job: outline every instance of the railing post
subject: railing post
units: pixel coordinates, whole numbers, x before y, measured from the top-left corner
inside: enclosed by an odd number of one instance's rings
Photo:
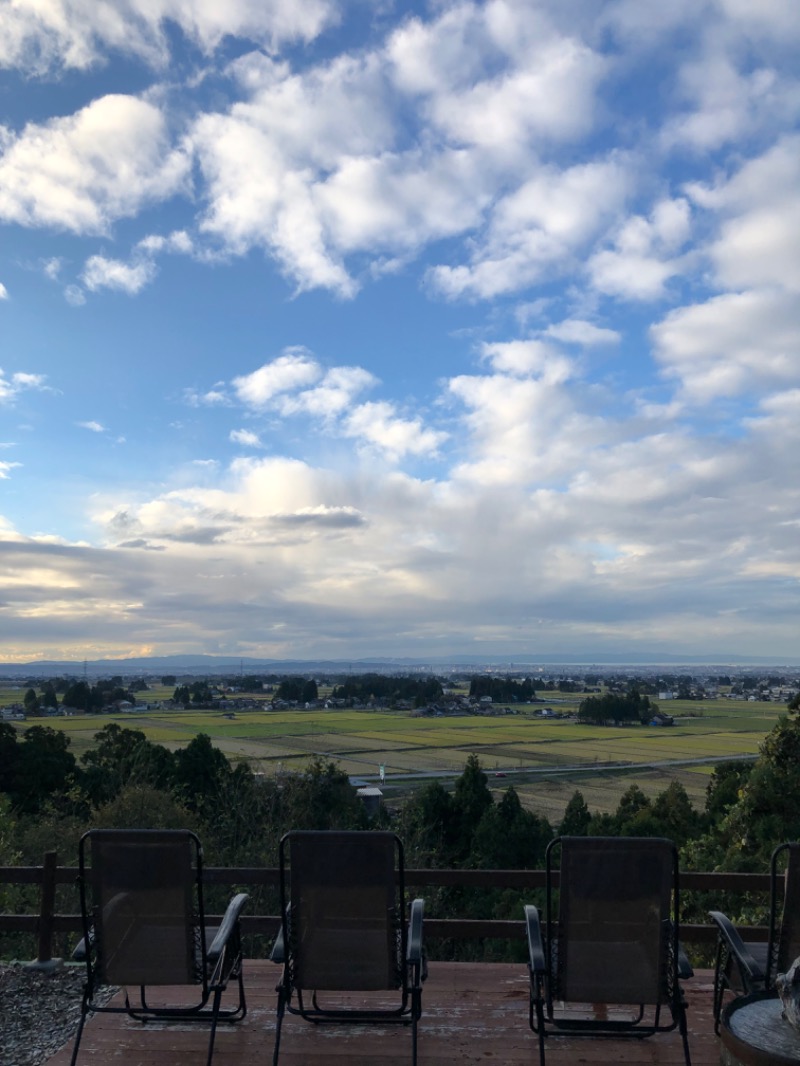
[[[35,965],[40,968],[50,968],[58,965],[59,960],[52,960],[56,884],[57,852],[49,851],[44,854],[42,873],[42,884],[38,933],[38,957]]]

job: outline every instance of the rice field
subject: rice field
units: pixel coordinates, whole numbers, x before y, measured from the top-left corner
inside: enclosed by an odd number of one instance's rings
[[[620,728],[583,725],[570,718],[542,719],[530,705],[509,716],[417,717],[407,712],[356,710],[243,710],[230,717],[218,711],[169,711],[32,719],[14,725],[21,730],[38,723],[66,732],[77,757],[93,744],[95,734],[110,722],[143,731],[150,740],[174,750],[185,745],[200,732],[207,733],[230,760],[247,760],[257,771],[270,774],[303,768],[316,755],[332,758],[357,781],[378,783],[380,765],[385,766],[385,796],[399,802],[422,782],[437,778],[447,785],[460,773],[469,754],[476,753],[498,791],[513,783],[526,806],[557,822],[574,790],[579,787],[591,810],[615,810],[622,791],[635,781],[648,795],[656,795],[677,777],[700,808],[714,760],[757,755],[760,743],[785,710],[781,704],[713,701],[669,705],[676,718],[673,728],[631,726]],[[573,712],[580,697],[559,703],[558,713]]]

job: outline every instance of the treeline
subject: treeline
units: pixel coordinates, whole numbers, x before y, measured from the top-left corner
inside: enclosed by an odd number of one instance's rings
[[[36,688],[28,687],[23,698],[23,706],[27,715],[35,715],[60,706],[89,713],[99,713],[105,709],[121,701],[135,702],[135,692],[147,689],[146,681],[138,680],[124,684],[121,676],[108,679],[99,680],[94,686],[85,681],[68,681],[61,679],[46,682],[37,694]]]
[[[624,694],[607,693],[601,696],[591,696],[579,703],[578,716],[580,721],[601,724],[629,722],[638,722],[645,724],[650,721],[658,708],[652,704],[648,696],[642,695],[635,689]]]
[[[509,678],[480,675],[471,678],[469,696],[478,699],[490,696],[493,702],[530,702],[536,698],[536,691],[533,679],[527,678],[519,681]]]
[[[377,674],[366,674],[349,678],[333,688],[331,695],[333,699],[356,700],[366,703],[372,701],[384,701],[390,704],[400,700],[412,702],[415,707],[425,706],[440,699],[443,694],[442,682],[434,677],[395,677]]]

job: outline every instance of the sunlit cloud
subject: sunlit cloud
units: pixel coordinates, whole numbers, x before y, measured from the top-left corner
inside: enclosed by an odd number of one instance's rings
[[[130,264],[96,255],[87,260],[82,276],[82,280],[87,289],[94,292],[106,288],[120,291],[134,296],[153,280],[155,273],[155,266],[151,261],[145,260]]]

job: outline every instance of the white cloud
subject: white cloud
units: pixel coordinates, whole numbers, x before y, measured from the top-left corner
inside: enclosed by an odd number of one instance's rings
[[[237,399],[251,410],[265,411],[285,417],[307,415],[320,421],[324,432],[357,440],[361,446],[395,462],[406,456],[435,456],[447,436],[446,432],[425,427],[420,418],[405,418],[398,413],[393,404],[384,401],[355,404],[356,397],[379,383],[373,374],[360,367],[337,366],[325,371],[306,349],[288,349],[284,354],[250,374],[234,378],[232,383]]]
[[[80,279],[88,289],[93,292],[106,288],[124,292],[130,295],[136,295],[143,288],[152,281],[156,273],[155,265],[149,260],[142,260],[129,264],[99,255],[88,258]]]
[[[471,296],[490,298],[524,289],[545,278],[552,279],[575,266],[575,257],[610,221],[623,205],[630,183],[630,176],[620,161],[613,160],[578,165],[562,171],[547,166],[517,190],[499,202],[492,215],[485,240],[477,242],[470,265],[434,267],[429,276],[433,287],[447,297]]]
[[[252,373],[234,378],[232,383],[238,399],[246,405],[255,408],[262,408],[268,405],[280,394],[318,381],[322,374],[322,370],[318,363],[302,350],[302,349],[288,351],[271,362],[264,365]]]
[[[232,402],[230,398],[224,390],[224,383],[219,382],[212,388],[203,393],[198,392],[193,389],[186,389],[184,392],[184,401],[193,407],[201,407],[230,406]]]
[[[166,236],[160,235],[149,235],[138,242],[135,250],[149,256],[164,253],[172,253],[190,255],[194,252],[194,243],[190,235],[184,230],[176,230]]]
[[[344,436],[353,437],[378,450],[388,458],[396,461],[408,455],[434,457],[447,436],[444,432],[425,428],[420,418],[406,419],[398,416],[393,405],[385,402],[369,402],[356,407],[343,422]]]
[[[517,341],[485,343],[481,348],[481,357],[489,362],[497,373],[524,377],[539,374],[543,380],[553,383],[560,383],[572,375],[572,364],[568,359],[551,346],[539,340],[517,340]]]
[[[602,250],[592,256],[587,265],[592,285],[604,294],[635,300],[654,300],[663,297],[666,282],[683,269],[682,261],[672,255],[683,247],[690,234],[690,209],[686,200],[680,199],[657,203],[648,220],[638,215],[628,219],[621,227],[615,237],[613,250]]]
[[[100,423],[91,419],[90,421],[83,421],[76,423],[80,428],[83,428],[98,434],[106,432],[106,428]]]
[[[575,344],[588,347],[614,345],[619,343],[621,336],[618,331],[607,328],[599,327],[588,321],[576,319],[570,319],[548,326],[543,335],[568,344]]]
[[[64,290],[64,296],[66,300],[70,305],[75,307],[82,306],[86,303],[86,297],[84,292],[79,285],[69,284]]]
[[[719,213],[721,220],[719,235],[711,244],[709,251],[719,285],[734,288],[777,286],[800,292],[800,252],[795,236],[800,224],[800,136],[785,136],[762,155],[743,164],[737,173],[726,182],[710,187],[697,184],[690,186],[689,193],[702,206]]]
[[[324,376],[314,388],[299,391],[293,396],[282,394],[279,400],[279,410],[286,416],[305,412],[327,421],[336,418],[349,408],[357,395],[375,385],[378,381],[371,373],[361,367],[334,367],[327,371]]]
[[[48,391],[45,375],[25,372],[15,372],[9,378],[0,368],[0,404],[7,403],[13,403],[19,394],[25,390]]]
[[[777,387],[794,387],[800,379],[800,307],[795,296],[775,290],[755,290],[748,292],[723,294],[703,303],[677,309],[651,328],[656,357],[667,376],[678,379],[685,396],[696,402],[710,403],[717,398],[763,391]]]
[[[0,159],[0,219],[21,225],[57,227],[83,234],[107,233],[113,221],[136,214],[144,204],[162,199],[184,188],[189,175],[189,160],[183,151],[171,148],[165,117],[155,105],[132,96],[108,95],[94,101],[70,117],[54,118],[43,124],[28,124],[19,135],[10,134]]]
[[[50,0],[45,4],[32,0],[18,0],[0,9],[0,66],[22,66],[39,74],[58,67],[85,69],[105,59],[110,52],[122,52],[159,67],[167,64],[169,52],[165,21],[174,22],[202,51],[212,52],[227,35],[249,37],[270,50],[293,40],[311,40],[336,17],[336,6],[329,0],[305,0],[301,5],[292,0],[228,0],[224,5],[203,0]]]
[[[4,301],[9,299],[9,294],[7,289],[5,285],[0,282],[0,301]]]
[[[800,83],[795,79],[783,80],[773,68],[765,67],[746,73],[737,69],[733,57],[712,48],[709,52],[683,67],[680,73],[681,94],[694,104],[694,109],[669,119],[663,131],[662,138],[666,146],[685,145],[700,151],[713,151],[730,142],[739,141],[756,131],[781,127],[800,113]]]
[[[463,404],[467,435],[465,446],[470,455],[455,467],[453,474],[458,481],[490,490],[492,486],[519,486],[532,483],[547,484],[562,479],[585,450],[592,447],[604,435],[592,427],[593,420],[580,413],[566,385],[570,375],[570,363],[560,357],[552,363],[543,360],[540,377],[511,375],[500,372],[489,375],[461,375],[449,380],[448,389],[452,398]]]
[[[264,57],[245,56],[230,68],[247,96],[224,113],[200,116],[189,134],[204,178],[207,206],[200,227],[227,251],[240,256],[256,246],[265,250],[300,290],[323,286],[348,299],[360,288],[344,257],[360,251],[386,253],[390,258],[371,265],[378,274],[434,240],[463,233],[482,224],[484,213],[501,190],[516,189],[531,171],[543,143],[573,139],[592,125],[596,90],[606,63],[575,37],[554,29],[544,14],[531,12],[530,6],[497,0],[488,6],[465,2],[427,23],[412,19],[389,37],[386,46],[312,66],[300,73]],[[547,184],[548,207],[563,215],[564,200],[571,197],[570,213],[591,213],[591,201],[608,199],[608,189],[588,190],[577,166],[562,174],[554,171],[526,190],[532,202]],[[559,219],[553,221],[554,238],[532,236],[518,288],[572,249],[558,244]],[[481,279],[473,288],[508,291],[519,263],[514,259],[502,280]],[[454,295],[471,285],[443,269],[434,279],[442,290]],[[601,165],[598,180],[612,176]],[[624,168],[619,165],[615,179],[622,180]],[[482,274],[497,273],[485,264]],[[558,203],[559,186],[566,190]]]
[[[0,461],[0,480],[7,480],[9,477],[12,470],[21,466],[19,462]]]
[[[234,443],[240,444],[247,447],[261,447],[262,445],[259,435],[251,431],[250,430],[232,430],[229,435],[229,439]]]
[[[571,139],[588,127],[593,116],[595,87],[604,70],[604,61],[574,37],[559,33],[542,10],[531,9],[530,5],[497,1],[487,5],[462,3],[445,10],[439,18],[428,23],[413,18],[393,33],[386,47],[394,81],[402,91],[423,96],[425,112],[435,127],[454,144],[475,145],[515,154],[533,139],[544,137],[558,141]]]

